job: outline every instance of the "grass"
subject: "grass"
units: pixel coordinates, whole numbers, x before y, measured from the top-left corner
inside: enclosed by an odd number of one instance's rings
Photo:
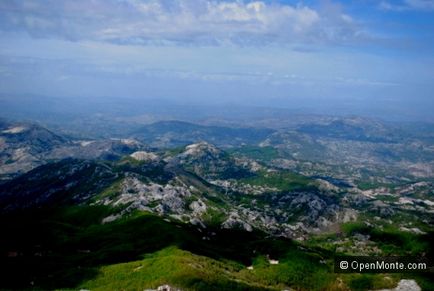
[[[342,230],[349,236],[359,233],[369,235],[371,240],[377,243],[379,247],[385,255],[419,255],[431,249],[429,244],[431,233],[427,235],[418,235],[407,232],[401,231],[395,226],[391,225],[387,225],[380,229],[369,226],[361,222],[353,222],[351,223],[347,223],[342,226]]]
[[[308,178],[301,175],[290,172],[281,171],[283,172],[271,172],[273,173],[262,172],[257,175],[253,177],[243,179],[239,180],[244,183],[253,185],[258,186],[266,186],[276,188],[282,191],[289,191],[304,190],[302,191],[316,190],[316,187],[312,184],[312,180]]]
[[[60,209],[47,209],[21,212],[1,217],[0,224],[3,234],[0,240],[1,253],[17,253],[18,257],[2,258],[3,274],[2,287],[11,288],[25,288],[32,280],[39,288],[46,289],[75,287],[77,283],[88,277],[92,277],[98,265],[136,259],[140,255],[147,252],[152,252],[177,241],[176,237],[180,232],[176,227],[154,216],[144,214],[130,217],[111,224],[100,224],[101,219],[111,213],[112,209],[102,206],[91,207],[68,207]]]
[[[396,287],[397,284],[401,278],[399,274],[390,274],[386,275],[380,274],[346,274],[348,275],[343,277],[345,282],[351,289],[356,291],[359,290],[369,290],[388,289]]]
[[[336,279],[336,274],[332,273],[329,265],[323,265],[319,263],[321,257],[309,252],[305,253],[299,251],[297,252],[289,252],[280,257],[279,258],[279,265],[269,265],[268,260],[264,257],[258,257],[253,264],[254,269],[252,271],[244,270],[242,273],[250,280],[259,280],[263,284],[279,287],[284,290],[286,286],[290,286],[304,290],[324,290],[331,286]]]
[[[348,286],[354,290],[387,285],[383,275],[334,274],[332,270],[333,250],[328,251],[314,245],[303,246],[286,239],[269,237],[257,230],[250,233],[237,230],[226,230],[210,227],[199,232],[193,225],[165,221],[159,217],[141,212],[133,213],[129,216],[108,224],[100,224],[101,219],[112,213],[113,209],[105,206],[77,206],[54,209],[43,209],[13,213],[0,217],[1,236],[0,241],[0,253],[18,255],[10,257],[0,257],[0,266],[2,274],[0,289],[24,289],[29,288],[46,289],[84,288],[94,290],[141,290],[167,284],[187,290],[280,290],[291,287],[296,290],[344,290]],[[400,244],[393,231],[385,230],[389,237],[355,223],[343,225],[347,234],[369,231],[375,241],[395,244],[396,249],[406,249],[414,243],[429,242],[431,238],[419,238],[413,240],[405,235]],[[411,275],[428,291],[433,282],[426,276],[415,276]],[[267,257],[279,260],[279,265],[270,265]],[[246,269],[253,264],[254,270]],[[207,235],[211,240],[202,240]]]
[[[281,290],[293,286],[300,290],[326,290],[335,279],[336,275],[332,274],[326,266],[318,267],[318,259],[309,255],[300,255],[300,253],[289,254],[277,265],[270,265],[264,256],[258,256],[253,263],[254,270],[248,270],[244,265],[231,261],[221,261],[198,255],[173,247],[169,247],[162,250],[146,256],[141,260],[133,262],[106,266],[100,268],[96,277],[80,285],[80,288],[96,290],[119,290],[123,289],[136,290],[147,288],[155,288],[160,285],[167,284],[186,290]]]
[[[0,217],[0,226],[2,230],[0,241],[0,250],[2,254],[14,253],[18,256],[6,257],[2,256],[0,264],[3,277],[0,288],[13,289],[31,288],[30,281],[39,289],[76,288],[88,283],[91,289],[112,277],[112,284],[138,284],[144,281],[125,283],[135,276],[130,271],[116,275],[116,268],[126,269],[129,263],[144,260],[141,264],[149,264],[146,286],[167,282],[196,290],[210,289],[231,290],[278,288],[287,284],[292,284],[301,289],[311,289],[311,282],[318,280],[318,286],[322,286],[323,276],[328,270],[315,263],[316,254],[309,255],[309,251],[300,251],[295,243],[288,240],[276,238],[268,238],[262,233],[255,231],[251,233],[235,230],[223,230],[210,227],[201,233],[193,226],[187,224],[166,222],[161,218],[145,213],[136,213],[112,223],[100,224],[101,219],[112,213],[113,209],[103,206],[81,206],[55,209],[41,209],[10,214]],[[245,266],[249,265],[259,256],[269,255],[284,262],[280,267],[272,266],[258,266],[256,271],[252,273],[246,272]],[[306,282],[300,279],[307,270],[311,272]],[[205,266],[197,272],[196,264]],[[172,274],[165,269],[176,267]],[[202,240],[206,234],[212,240]],[[208,234],[215,231],[214,237]],[[307,264],[303,270],[302,264]]]
[[[117,179],[108,187],[102,191],[97,195],[93,197],[92,196],[92,201],[95,201],[105,199],[103,198],[113,199],[118,196],[119,196],[121,192],[121,188],[124,177],[122,176]]]
[[[199,256],[187,251],[181,250],[175,247],[169,247],[152,254],[146,255],[142,260],[126,263],[110,265],[102,267],[98,270],[98,274],[95,278],[80,285],[80,288],[95,290],[142,290],[148,288],[156,288],[161,285],[168,284],[186,290],[263,290],[268,288],[256,282],[243,280],[242,276],[237,275],[244,266],[233,262],[223,262],[203,256]]]
[[[207,225],[214,227],[217,227],[227,219],[227,215],[221,211],[208,207],[207,211],[206,212],[202,217],[202,218],[206,224]]]

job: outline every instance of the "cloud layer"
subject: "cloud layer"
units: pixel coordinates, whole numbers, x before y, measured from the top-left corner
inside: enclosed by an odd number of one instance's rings
[[[25,32],[35,37],[61,38],[71,40],[90,40],[129,44],[168,43],[199,44],[218,44],[231,43],[246,45],[253,43],[287,43],[291,44],[308,43],[352,43],[364,37],[364,33],[352,18],[343,12],[339,5],[329,4],[326,9],[318,10],[301,4],[295,5],[272,3],[260,1],[171,0],[93,0],[57,1],[59,0],[30,1],[2,0],[0,4],[1,19],[0,28],[4,32]]]
[[[103,96],[145,98],[171,98],[178,101],[189,99],[207,102],[242,102],[271,106],[295,106],[297,100],[308,99],[320,102],[335,100],[336,106],[356,99],[363,103],[377,106],[377,97],[432,104],[434,88],[434,17],[434,0],[252,0],[22,0],[0,0],[0,94],[42,94],[54,96],[96,98]],[[423,105],[424,110],[431,107]]]

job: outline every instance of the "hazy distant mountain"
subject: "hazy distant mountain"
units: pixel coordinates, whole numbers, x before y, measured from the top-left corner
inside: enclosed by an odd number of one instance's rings
[[[177,121],[163,121],[147,125],[133,133],[133,137],[153,146],[160,147],[170,147],[184,145],[196,142],[205,141],[220,146],[238,146],[244,144],[256,144],[260,142],[275,131],[270,129],[252,128],[240,128],[213,126],[207,126]]]
[[[70,140],[64,136],[58,135],[36,124],[24,123],[11,123],[3,121],[0,124],[0,175],[11,174],[27,171],[38,165],[42,164],[49,154],[54,148],[71,144]]]
[[[157,149],[183,146],[194,143],[207,142],[222,148],[255,147],[251,151],[258,151],[260,158],[267,156],[268,161],[280,166],[299,171],[305,171],[308,164],[302,162],[318,162],[340,167],[333,172],[352,173],[352,179],[366,177],[382,173],[387,169],[389,178],[401,180],[409,175],[420,177],[429,177],[433,175],[434,163],[434,154],[431,148],[432,142],[429,125],[418,127],[414,130],[406,125],[391,125],[377,120],[355,117],[350,118],[297,116],[291,122],[282,122],[288,126],[278,129],[243,127],[230,127],[202,125],[178,121],[164,121],[142,126],[139,130],[125,131],[123,138],[109,139],[76,139],[57,134],[38,125],[27,123],[8,123],[3,120],[0,135],[0,173],[3,178],[27,171],[50,160],[58,160],[69,157],[84,159],[92,159],[115,160],[136,151],[149,150],[149,146]],[[267,147],[271,147],[267,154]]]
[[[51,160],[59,160],[70,157],[84,159],[98,159],[113,160],[147,147],[136,140],[122,139],[92,140],[78,140],[62,135],[56,134],[40,125],[29,123],[12,122],[0,121],[0,177],[5,178],[19,174],[30,170]]]

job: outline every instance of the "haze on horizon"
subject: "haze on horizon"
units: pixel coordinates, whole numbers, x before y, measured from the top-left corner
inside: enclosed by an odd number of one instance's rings
[[[39,95],[62,97],[66,100],[89,100],[101,98],[115,98],[120,102],[123,98],[151,100],[159,99],[173,101],[179,104],[230,104],[264,106],[286,108],[307,108],[315,112],[339,110],[349,114],[362,114],[394,119],[401,115],[404,119],[433,121],[434,96],[434,0],[379,1],[373,0],[331,1],[260,1],[163,0],[25,1],[5,0],[0,2],[0,96],[17,99],[30,94],[35,99]]]

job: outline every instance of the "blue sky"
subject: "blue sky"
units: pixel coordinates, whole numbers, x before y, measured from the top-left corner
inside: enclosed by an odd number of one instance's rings
[[[434,92],[434,0],[375,1],[371,0],[336,1],[290,1],[132,0],[19,1],[1,0],[0,5],[0,94],[36,94],[75,97],[103,97],[160,98],[206,102],[250,102],[261,105],[286,106],[294,100],[332,100],[336,102],[372,102],[378,99],[421,104],[425,108],[433,104]]]

